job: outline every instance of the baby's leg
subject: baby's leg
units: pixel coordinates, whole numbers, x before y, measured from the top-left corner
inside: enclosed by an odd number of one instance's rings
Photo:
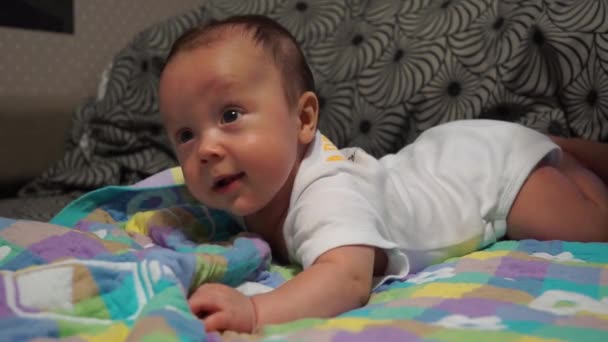
[[[608,189],[600,178],[564,150],[562,161],[555,167],[542,164],[533,171],[524,184],[513,204],[507,220],[507,237],[514,239],[522,239],[529,238],[541,240],[594,241],[608,241]]]

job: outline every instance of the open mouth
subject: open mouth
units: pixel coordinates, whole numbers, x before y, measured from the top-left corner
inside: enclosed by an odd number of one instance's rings
[[[235,181],[241,179],[245,174],[244,172],[240,172],[233,175],[222,177],[215,181],[213,185],[213,189],[214,191],[218,191],[228,187],[231,184]]]

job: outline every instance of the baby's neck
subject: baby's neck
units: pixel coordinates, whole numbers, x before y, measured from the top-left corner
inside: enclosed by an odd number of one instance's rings
[[[277,203],[277,205],[269,205],[255,213],[244,217],[244,221],[248,231],[254,233],[262,235],[273,234],[281,231],[289,208],[289,200],[284,203]]]
[[[259,235],[262,239],[268,243],[272,251],[273,259],[283,262],[287,262],[288,258],[285,240],[283,234],[283,227],[289,208],[289,199],[275,205],[269,205],[260,211],[248,216],[244,217],[244,221],[248,231],[255,234]]]

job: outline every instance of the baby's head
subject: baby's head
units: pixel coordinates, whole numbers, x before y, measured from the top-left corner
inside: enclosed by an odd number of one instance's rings
[[[318,114],[318,102],[313,90],[314,86],[312,74],[294,38],[282,27],[270,19],[259,16],[240,16],[189,30],[176,41],[169,55],[161,77],[159,93],[160,108],[167,132],[174,147],[189,189],[196,198],[209,206],[226,210],[238,215],[247,216],[265,209],[270,210],[278,203],[288,202],[294,177],[307,146],[315,136]]]
[[[232,17],[219,21],[215,21],[209,24],[195,27],[181,35],[174,43],[166,59],[167,65],[180,52],[194,49],[217,42],[233,39],[238,34],[263,50],[273,64],[278,68],[282,78],[282,85],[285,90],[285,95],[291,104],[295,104],[301,94],[307,91],[314,91],[314,78],[309,66],[295,38],[282,26],[268,17],[257,15],[246,15]]]

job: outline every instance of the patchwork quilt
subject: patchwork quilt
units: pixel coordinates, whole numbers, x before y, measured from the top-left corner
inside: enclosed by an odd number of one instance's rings
[[[509,341],[608,341],[608,243],[572,243],[560,241],[502,241],[486,249],[432,266],[402,280],[384,284],[373,293],[368,305],[331,319],[305,319],[284,324],[267,326],[254,335],[232,333],[205,333],[203,325],[187,308],[187,295],[204,282],[220,282],[241,288],[248,284],[263,288],[279,286],[299,272],[298,266],[280,266],[272,263],[270,249],[261,239],[243,232],[231,215],[199,206],[183,185],[183,177],[179,169],[169,169],[132,186],[102,188],[77,199],[48,223],[0,218],[0,341],[19,341],[56,339],[74,341],[284,341],[467,341],[476,340]]]
[[[526,240],[521,242],[508,241],[500,242],[487,249],[435,265],[402,281],[386,285],[373,294],[368,305],[330,320],[305,320],[269,327],[264,331],[266,336],[279,339],[303,341],[596,341],[608,341],[608,245],[600,243],[571,243],[558,241],[544,242]]]

